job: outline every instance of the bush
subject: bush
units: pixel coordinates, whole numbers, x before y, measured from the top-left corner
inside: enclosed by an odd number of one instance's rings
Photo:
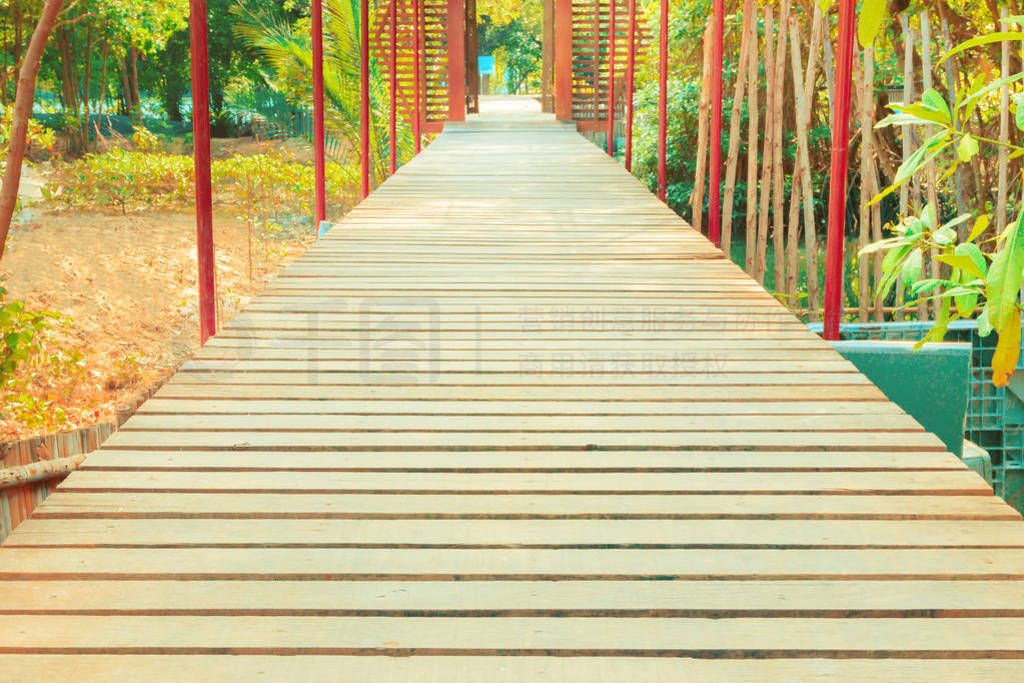
[[[103,205],[116,206],[124,213],[133,210],[183,202],[191,196],[194,172],[191,158],[180,155],[165,155],[115,150],[105,154],[90,154],[70,165],[59,183],[49,185],[48,190],[49,196],[57,198],[70,207]]]
[[[140,151],[115,150],[105,154],[90,154],[67,167],[61,179],[47,188],[48,196],[70,207],[117,206],[123,213],[191,202],[193,196],[194,170],[192,157],[183,155],[169,155]],[[315,170],[311,166],[293,161],[286,153],[273,152],[249,156],[237,156],[213,162],[211,171],[215,198],[220,202],[240,208],[243,218],[254,223],[264,221],[281,214],[302,215],[311,213]],[[348,204],[359,176],[355,167],[329,163],[327,167],[328,194],[335,204]],[[151,149],[155,139],[151,134],[137,139],[140,148]]]

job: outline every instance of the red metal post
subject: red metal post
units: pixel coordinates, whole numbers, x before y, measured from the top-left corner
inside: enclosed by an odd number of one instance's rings
[[[853,55],[855,28],[855,0],[841,0],[839,12],[839,31],[835,77],[835,110],[833,118],[831,165],[825,296],[824,307],[824,333],[827,340],[838,340],[843,310],[843,256],[845,228],[849,133]]]
[[[616,6],[617,0],[609,0],[609,18],[608,81],[607,150],[610,157],[615,155],[615,137],[614,133],[615,115],[615,69],[616,47],[615,41],[616,25]]]
[[[414,94],[413,129],[415,152],[418,156],[421,151],[421,146],[422,96],[421,68],[422,62],[421,34],[422,30],[421,21],[421,0],[413,0],[413,28],[414,38],[413,42],[414,50]]]
[[[322,0],[311,0],[312,27],[313,67],[312,81],[314,126],[315,184],[315,217],[314,234],[319,235],[320,225],[326,218],[325,127],[324,118],[324,53]]]
[[[369,27],[370,19],[369,0],[360,0],[360,56],[361,62],[360,85],[360,128],[361,188],[362,198],[365,199],[370,194],[370,122]]]
[[[658,114],[659,118],[658,137],[658,198],[665,202],[667,193],[667,92],[669,12],[668,0],[661,0],[660,8],[659,63],[659,95]]]
[[[389,114],[389,171],[392,176],[397,170],[397,86],[398,82],[397,63],[397,46],[398,0],[391,0],[389,15],[389,38],[390,45],[389,49],[390,57],[389,69],[390,73],[389,84],[390,109]]]
[[[723,53],[724,31],[724,0],[714,0],[713,9],[713,28],[711,110],[710,130],[709,229],[709,238],[717,248],[721,243],[721,172],[723,95],[723,80],[724,58]]]
[[[573,94],[572,90],[573,72],[572,0],[555,0],[554,14],[555,52],[555,111],[556,119],[562,121],[573,121]]]
[[[202,345],[216,333],[215,261],[213,239],[209,96],[209,68],[207,44],[207,9],[206,0],[190,0],[190,30],[193,131],[196,207],[198,283],[199,299],[200,339]]]
[[[634,119],[635,61],[635,41],[637,24],[636,7],[636,0],[629,0],[628,9],[629,14],[627,63],[626,72],[626,99],[625,144],[625,167],[628,172],[632,170],[633,125]]]
[[[447,0],[447,46],[448,68],[449,104],[448,121],[465,121],[466,115],[466,82],[465,25],[465,8],[463,0]]]

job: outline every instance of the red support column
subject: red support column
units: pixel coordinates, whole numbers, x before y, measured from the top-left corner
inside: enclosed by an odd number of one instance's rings
[[[615,156],[615,137],[614,133],[615,115],[615,67],[616,47],[615,43],[616,21],[616,0],[609,0],[609,22],[608,81],[607,148],[609,156]]]
[[[465,79],[466,75],[465,54],[465,10],[463,0],[447,0],[447,40],[449,103],[449,113],[448,120],[453,121],[465,121],[466,115],[466,100]]]
[[[835,111],[833,117],[829,214],[824,311],[824,333],[827,340],[838,340],[843,310],[843,253],[845,233],[846,199],[849,149],[849,133],[855,22],[855,0],[841,0],[839,12],[839,31],[835,77]]]
[[[635,65],[635,41],[637,24],[636,7],[636,0],[629,0],[628,48],[626,74],[626,98],[625,145],[625,167],[627,171],[632,171],[633,131],[634,115]]]
[[[398,0],[391,0],[389,11],[389,139],[389,172],[392,176],[397,170],[397,85],[398,80],[397,67],[397,34],[398,12],[397,8]]]
[[[413,62],[414,74],[414,86],[413,129],[415,153],[417,156],[421,151],[421,124],[423,116],[422,109],[422,96],[421,69],[422,59],[421,34],[422,30],[421,19],[421,0],[413,0],[413,10],[414,58]]]
[[[573,97],[572,88],[573,71],[572,67],[573,53],[572,26],[572,0],[555,0],[554,16],[555,26],[555,111],[556,119],[562,121],[573,121],[572,101]]]
[[[723,53],[724,31],[724,0],[714,0],[713,9],[713,31],[711,107],[710,134],[709,225],[709,238],[717,248],[721,246],[721,170],[723,95],[723,80],[724,58]]]
[[[370,194],[370,118],[371,112],[370,108],[369,45],[369,24],[371,20],[369,8],[369,0],[360,0],[360,57],[361,61],[360,84],[360,147],[361,169],[361,197],[365,199]]]
[[[313,52],[313,71],[312,78],[314,129],[315,179],[315,215],[314,234],[319,236],[321,222],[326,221],[325,125],[324,120],[324,61],[322,0],[311,0],[312,25],[311,32]]]
[[[668,0],[661,0],[660,7],[659,56],[659,95],[658,114],[659,118],[658,137],[658,196],[662,201],[666,201],[667,187],[667,89],[669,13]]]
[[[209,68],[207,44],[208,27],[206,0],[190,0],[190,31],[193,129],[196,209],[200,340],[203,345],[216,333],[216,323],[215,259],[213,237],[210,132],[209,99]]]

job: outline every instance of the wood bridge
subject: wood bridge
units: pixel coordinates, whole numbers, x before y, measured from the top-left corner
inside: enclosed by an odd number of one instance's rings
[[[0,679],[175,680],[247,679],[640,681],[699,678],[1020,678],[1024,672],[1024,523],[990,488],[768,294],[572,127],[527,114],[454,125],[284,272],[71,477],[0,549]]]

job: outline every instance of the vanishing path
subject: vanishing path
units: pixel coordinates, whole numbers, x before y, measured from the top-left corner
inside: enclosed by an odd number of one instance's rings
[[[53,680],[100,677],[140,680],[285,679],[633,681],[726,677],[844,675],[857,678],[1019,678],[1024,670],[1024,524],[986,485],[764,291],[572,128],[520,115],[451,128],[282,275],[176,376],[0,549],[0,679]]]

